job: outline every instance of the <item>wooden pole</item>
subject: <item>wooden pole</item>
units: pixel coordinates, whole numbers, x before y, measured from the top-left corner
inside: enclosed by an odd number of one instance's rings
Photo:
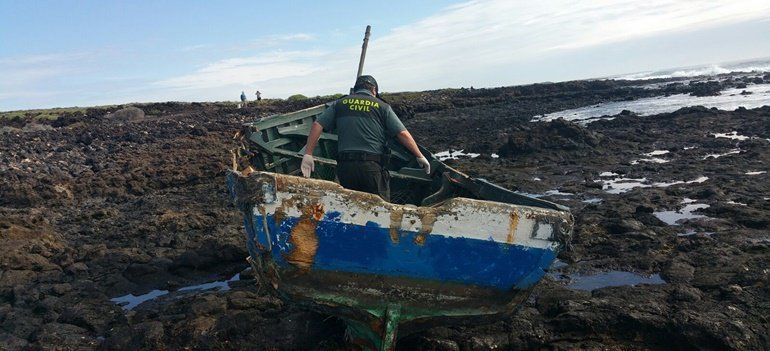
[[[361,54],[356,78],[360,77],[362,75],[365,58],[369,39],[370,35],[371,26],[367,25],[364,38],[363,41]]]

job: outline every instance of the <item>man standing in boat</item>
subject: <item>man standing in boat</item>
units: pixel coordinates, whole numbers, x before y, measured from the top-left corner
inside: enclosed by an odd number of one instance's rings
[[[394,137],[415,156],[419,165],[425,170],[426,174],[430,174],[430,163],[422,154],[413,138],[389,105],[378,98],[378,84],[372,76],[364,75],[357,78],[352,94],[335,101],[313,124],[307,140],[306,150],[301,166],[302,175],[309,178],[314,168],[314,159],[312,155],[322,131],[336,130],[338,137],[337,177],[344,188],[377,194],[388,202],[390,197],[389,174],[385,167],[389,153],[386,144],[388,138]]]

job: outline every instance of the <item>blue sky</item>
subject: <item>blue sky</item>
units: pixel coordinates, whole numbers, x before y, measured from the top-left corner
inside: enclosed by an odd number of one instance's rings
[[[238,1],[0,1],[0,110],[157,101],[205,101],[236,100],[242,89],[251,94],[258,89],[267,97],[284,97],[296,93],[311,95],[345,92],[353,81],[364,27],[371,23],[373,31],[365,72],[375,76],[385,92],[467,86],[483,87],[598,77],[648,70],[766,57],[770,57],[770,1],[698,1],[654,0],[643,1],[489,0],[467,1]]]

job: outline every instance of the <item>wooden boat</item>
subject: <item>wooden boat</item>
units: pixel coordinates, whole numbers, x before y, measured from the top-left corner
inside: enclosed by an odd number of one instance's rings
[[[259,285],[283,298],[345,319],[352,342],[368,349],[387,350],[394,346],[397,338],[431,326],[489,319],[510,312],[523,302],[560,251],[569,244],[573,223],[569,210],[558,204],[517,194],[481,179],[475,179],[449,167],[421,148],[430,161],[433,171],[427,176],[403,147],[391,142],[392,160],[388,166],[391,176],[392,202],[384,201],[376,195],[344,189],[334,181],[337,136],[333,133],[323,133],[316,149],[316,169],[313,180],[301,177],[299,169],[310,125],[326,106],[322,105],[296,112],[268,117],[246,124],[239,135],[243,142],[228,178],[228,186],[235,202],[244,215],[250,261],[256,273]]]

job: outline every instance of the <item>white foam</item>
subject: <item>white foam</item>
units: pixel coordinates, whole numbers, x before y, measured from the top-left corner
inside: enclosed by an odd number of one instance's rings
[[[744,174],[746,175],[757,175],[764,174],[767,172],[765,171],[749,171]]]
[[[658,156],[667,154],[671,151],[665,150],[654,150],[654,151],[647,153],[643,154],[643,155],[652,157],[653,156]]]
[[[599,174],[600,177],[605,177],[618,176],[619,174],[612,172],[607,172],[607,171]]]
[[[490,155],[492,156],[490,157],[495,159],[501,157],[498,155],[499,154],[493,153]]]
[[[647,158],[635,160],[631,161],[631,165],[636,165],[640,163],[640,162],[653,163],[659,164],[671,162],[670,161],[665,159],[652,157],[653,158]]]
[[[739,149],[733,149],[725,153],[719,154],[708,154],[703,157],[703,161],[704,160],[711,158],[715,158],[714,159],[730,155],[739,153],[742,151]]]
[[[715,133],[714,136],[716,138],[725,138],[742,141],[750,139],[750,137],[737,134],[737,131],[733,131],[729,133]]]
[[[441,161],[454,159],[458,159],[461,157],[475,158],[481,155],[477,153],[465,153],[463,148],[462,150],[443,151],[437,153],[433,155]]]
[[[726,202],[728,204],[742,206],[748,206],[747,204],[733,201],[731,200],[730,200]]]
[[[697,148],[697,146],[690,146],[689,147],[685,147],[682,149],[686,150],[689,150]]]
[[[730,63],[714,64],[664,70],[640,72],[611,77],[615,79],[638,80],[646,80],[666,78],[679,78],[703,76],[711,76],[729,73],[735,73],[766,72],[770,71],[770,62],[766,61],[749,61],[751,62]]]

